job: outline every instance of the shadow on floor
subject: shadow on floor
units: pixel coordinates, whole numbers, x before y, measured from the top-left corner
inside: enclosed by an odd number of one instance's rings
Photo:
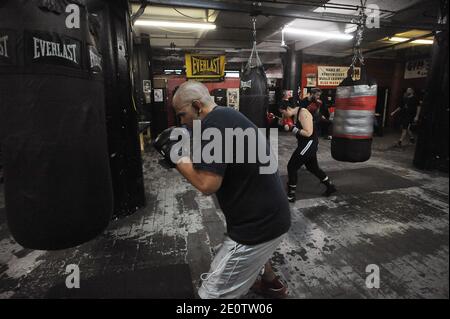
[[[59,284],[50,289],[45,298],[56,299],[160,299],[193,299],[195,298],[189,266],[186,264],[170,265],[161,267],[120,273],[112,273],[80,281],[80,289],[67,289],[65,282]]]
[[[388,172],[388,171],[373,167],[326,172],[334,184],[337,186],[339,194],[347,194],[354,195],[389,190],[419,186],[419,184]],[[297,199],[308,199],[321,197],[325,190],[324,186],[320,185],[318,179],[306,170],[301,169],[298,174]],[[281,177],[286,184],[287,182],[287,176]]]

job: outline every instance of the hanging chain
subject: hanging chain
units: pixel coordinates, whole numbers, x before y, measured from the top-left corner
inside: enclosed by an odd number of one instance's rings
[[[257,42],[256,35],[256,26],[257,18],[255,17],[252,18],[253,28],[253,40],[255,44]]]
[[[364,33],[367,17],[367,16],[365,12],[365,6],[367,2],[367,0],[361,0],[361,6],[358,21],[358,26],[357,28],[355,41],[353,51],[353,57],[351,67],[354,68],[354,67],[359,60],[360,65],[364,65],[364,57],[363,57],[361,45],[364,37]]]
[[[257,40],[256,35],[257,37],[257,31],[256,27],[257,17],[255,16],[252,17],[253,33],[253,47],[252,52],[249,59],[248,65],[251,66],[259,66],[262,64],[257,51]],[[253,60],[255,57],[255,60],[256,64],[253,64]]]

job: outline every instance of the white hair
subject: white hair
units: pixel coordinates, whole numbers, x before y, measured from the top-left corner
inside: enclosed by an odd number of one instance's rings
[[[200,101],[203,105],[209,106],[215,103],[214,98],[210,95],[209,91],[205,85],[199,82],[191,80],[180,85],[174,96],[173,100],[179,100],[181,105],[187,104],[191,103],[196,100]]]

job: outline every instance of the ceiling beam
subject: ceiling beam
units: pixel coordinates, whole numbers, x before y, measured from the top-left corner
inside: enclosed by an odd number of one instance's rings
[[[293,1],[271,0],[261,0],[257,2],[281,5],[287,5],[297,7],[311,8],[315,8],[320,7],[326,9],[334,9],[352,11],[358,12],[361,8],[365,9],[367,7],[362,7],[359,3],[358,5],[346,4],[341,4],[332,2],[322,1],[318,2],[310,1]],[[395,11],[389,10],[379,9],[380,12],[388,14],[395,14]],[[249,2],[255,0],[243,0]]]
[[[252,4],[246,4],[228,1],[192,0],[188,1],[184,0],[145,0],[148,4],[153,5],[171,7],[180,7],[217,10],[224,11],[247,13],[251,15],[276,16],[297,19],[324,21],[349,24],[355,24],[355,16],[335,13],[326,13],[308,12],[270,6],[265,3],[255,2]],[[437,31],[443,29],[442,25],[436,23],[432,24],[410,23],[407,24],[389,19],[381,19],[380,22],[381,27],[388,28],[400,28]],[[141,3],[141,0],[131,0],[132,3]]]

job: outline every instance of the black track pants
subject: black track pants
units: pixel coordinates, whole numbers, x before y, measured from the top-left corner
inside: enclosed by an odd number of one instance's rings
[[[308,171],[314,175],[322,182],[327,179],[327,175],[321,170],[318,164],[317,155],[317,143],[313,141],[312,142],[304,145],[300,145],[295,151],[292,156],[288,164],[288,173],[289,179],[288,184],[292,186],[297,186],[297,173],[300,168],[305,165]]]

